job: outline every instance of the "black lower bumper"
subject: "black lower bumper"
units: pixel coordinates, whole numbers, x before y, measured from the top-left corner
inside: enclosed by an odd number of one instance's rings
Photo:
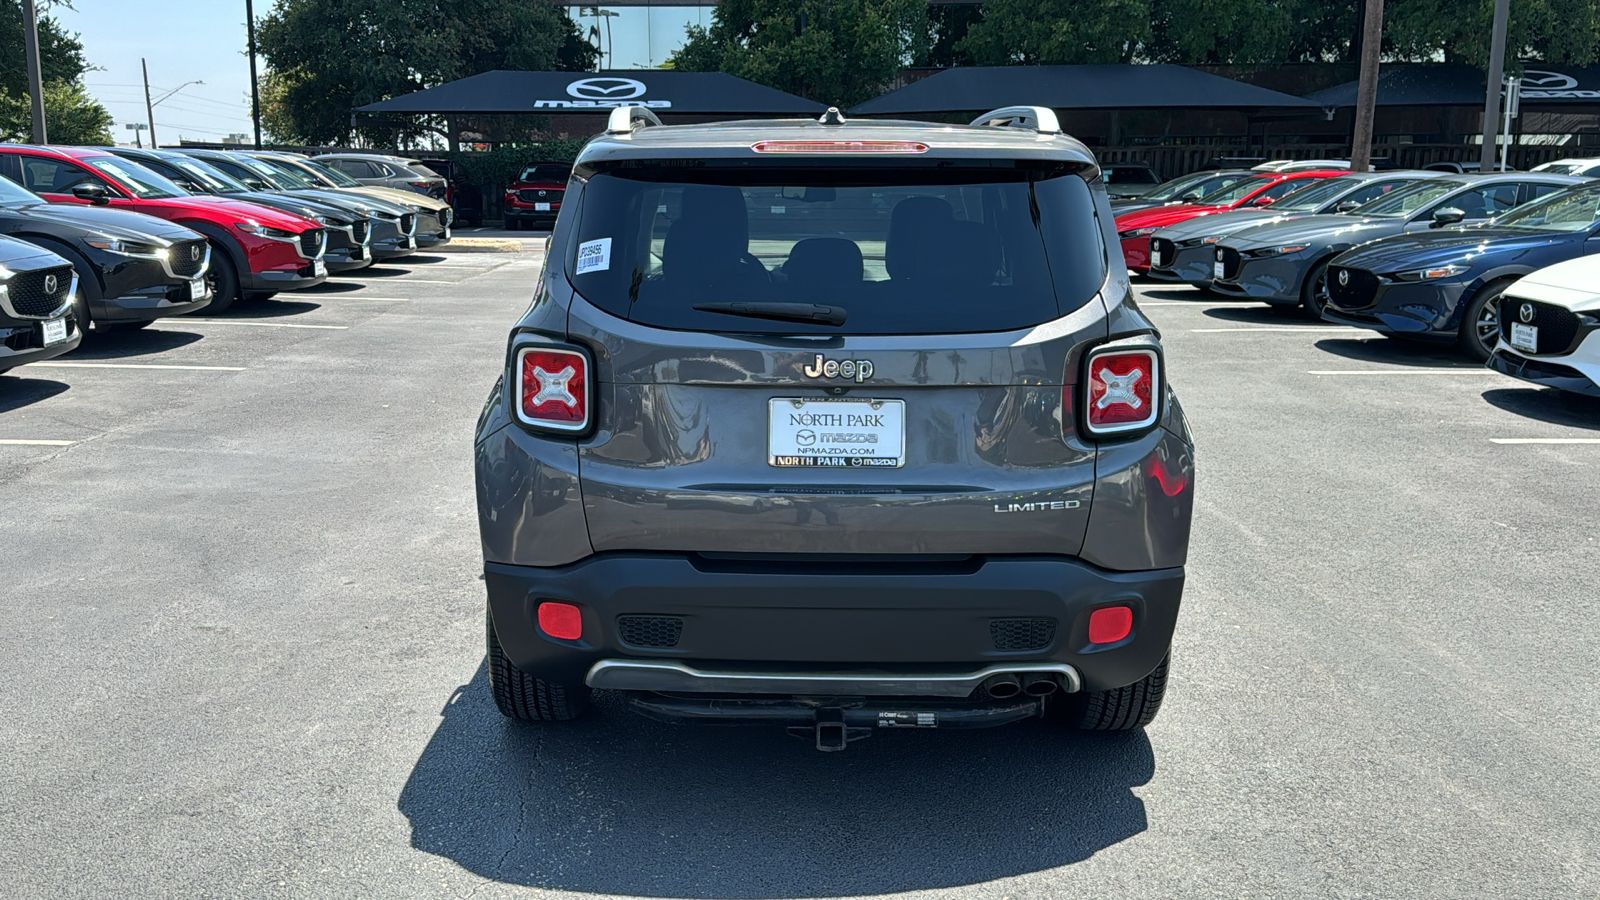
[[[47,360],[70,352],[80,345],[82,338],[82,331],[75,314],[69,310],[65,315],[68,336],[66,340],[47,346],[44,342],[43,322],[34,321],[21,322],[12,320],[0,320],[0,372],[29,363]]]
[[[294,271],[275,270],[264,272],[240,272],[241,289],[248,292],[273,292],[299,290],[315,286],[327,280],[326,268],[322,274],[316,274],[311,262]]]
[[[1512,377],[1537,385],[1600,399],[1600,387],[1577,369],[1551,361],[1527,358],[1502,349],[1495,352],[1488,361],[1488,367]]]
[[[797,557],[727,558],[687,554],[605,553],[566,566],[543,568],[486,563],[485,580],[496,633],[511,663],[537,677],[564,684],[583,684],[601,661],[672,661],[717,674],[880,678],[935,677],[1005,665],[1057,664],[1078,673],[1083,690],[1103,690],[1132,684],[1151,672],[1168,653],[1179,608],[1184,575],[1182,568],[1140,572],[1110,572],[1069,557],[1002,557],[861,559]],[[1134,612],[1132,633],[1116,643],[1091,644],[1088,639],[1089,614],[1104,606],[1127,606]],[[544,600],[570,603],[581,610],[582,634],[577,640],[558,640],[539,628],[537,608]]]

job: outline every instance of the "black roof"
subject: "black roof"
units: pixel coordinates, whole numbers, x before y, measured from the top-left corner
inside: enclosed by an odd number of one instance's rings
[[[963,67],[948,69],[852,108],[856,115],[911,115],[941,112],[978,112],[1020,104],[1045,106],[1054,109],[1142,109],[1173,108],[1252,109],[1314,109],[1317,105],[1305,99],[1181,66],[1162,64],[1108,64],[1098,65]]]
[[[496,71],[484,73],[358,108],[359,112],[399,114],[517,114],[604,113],[617,106],[635,104],[649,107],[659,114],[742,115],[820,114],[825,108],[822,104],[723,73],[710,73],[649,70],[602,72]]]
[[[1480,69],[1460,64],[1399,63],[1383,65],[1378,79],[1377,106],[1483,106],[1486,99],[1486,74]],[[1535,61],[1525,62],[1520,84],[1521,102],[1530,105],[1600,105],[1600,67],[1586,68],[1555,66]],[[1351,81],[1307,95],[1306,99],[1329,109],[1355,106],[1358,82]]]

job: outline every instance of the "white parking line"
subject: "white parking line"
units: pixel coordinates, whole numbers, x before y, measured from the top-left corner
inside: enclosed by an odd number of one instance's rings
[[[246,371],[244,367],[203,366],[199,365],[127,364],[72,362],[58,362],[50,361],[25,364],[31,368],[72,368],[95,369],[139,369],[162,370],[223,371],[232,372]]]
[[[424,279],[415,279],[403,276],[390,276],[396,278],[396,280],[402,282],[410,284],[446,284],[450,285],[459,284],[459,281],[430,280]]]
[[[224,320],[182,317],[160,320],[165,324],[182,324],[186,323],[264,327],[335,330],[347,330],[349,326],[247,321],[237,320]]]
[[[1205,329],[1190,329],[1191,333],[1235,333],[1258,332],[1291,333],[1325,333],[1351,331],[1365,332],[1369,330],[1348,326],[1261,326]]]
[[[1528,444],[1547,445],[1590,444],[1600,444],[1600,438],[1497,438],[1490,439],[1490,443],[1506,445],[1524,445]]]
[[[1461,367],[1463,368],[1399,368],[1375,370],[1308,370],[1307,374],[1323,376],[1371,376],[1454,375],[1501,375],[1497,372],[1486,368]]]
[[[318,300],[357,300],[379,302],[412,302],[414,298],[381,297],[355,296],[340,294],[334,295],[318,295]]]
[[[0,445],[11,446],[44,446],[61,447],[74,445],[77,441],[61,440],[34,440],[12,439],[0,439]]]
[[[1267,308],[1268,304],[1260,303],[1220,303],[1205,301],[1136,301],[1140,307],[1186,307],[1201,310],[1232,308],[1258,310]]]

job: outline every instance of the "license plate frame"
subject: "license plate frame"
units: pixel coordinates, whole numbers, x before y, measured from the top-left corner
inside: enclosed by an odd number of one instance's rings
[[[548,202],[537,202],[534,206],[536,211],[543,212],[547,212],[551,210],[551,204]]]
[[[1152,248],[1150,255],[1150,265],[1153,267],[1158,267],[1163,265],[1163,255],[1159,250]]]
[[[51,347],[66,342],[70,336],[65,315],[57,318],[46,320],[41,323],[43,347]]]
[[[186,285],[187,298],[191,302],[203,299],[207,296],[206,284],[204,278],[190,279]]]
[[[898,399],[831,397],[773,397],[768,402],[767,442],[769,466],[780,468],[902,468],[905,464],[906,434],[906,403]],[[837,452],[807,452],[826,448]]]
[[[1223,262],[1219,260],[1213,263],[1213,276],[1214,280],[1222,280],[1224,277],[1225,268]]]
[[[1513,348],[1536,354],[1538,346],[1538,327],[1519,323],[1512,323],[1509,343]]]
[[[326,277],[328,273],[326,262],[324,259],[318,259],[313,261],[313,277]]]

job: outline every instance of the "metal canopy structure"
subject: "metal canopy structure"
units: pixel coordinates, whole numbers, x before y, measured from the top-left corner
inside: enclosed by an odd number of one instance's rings
[[[946,70],[852,108],[852,115],[911,115],[979,111],[1017,104],[1036,105],[1058,110],[1208,109],[1246,111],[1315,112],[1320,106],[1309,100],[1185,67],[1162,64],[1109,64],[1095,65],[960,67]]]
[[[1463,64],[1384,64],[1379,75],[1377,103],[1380,107],[1437,107],[1452,106],[1483,107],[1486,88],[1485,72]],[[1565,106],[1590,106],[1600,109],[1600,67],[1581,68],[1551,66],[1542,62],[1525,61],[1520,86],[1521,104],[1534,107]],[[1351,81],[1307,95],[1306,99],[1326,109],[1354,107],[1357,82]]]
[[[818,115],[826,109],[822,104],[723,73],[680,72],[657,70],[634,70],[603,72],[498,71],[475,75],[424,90],[359,107],[357,112],[394,115],[597,114],[624,105],[644,105],[659,114],[730,116]]]

